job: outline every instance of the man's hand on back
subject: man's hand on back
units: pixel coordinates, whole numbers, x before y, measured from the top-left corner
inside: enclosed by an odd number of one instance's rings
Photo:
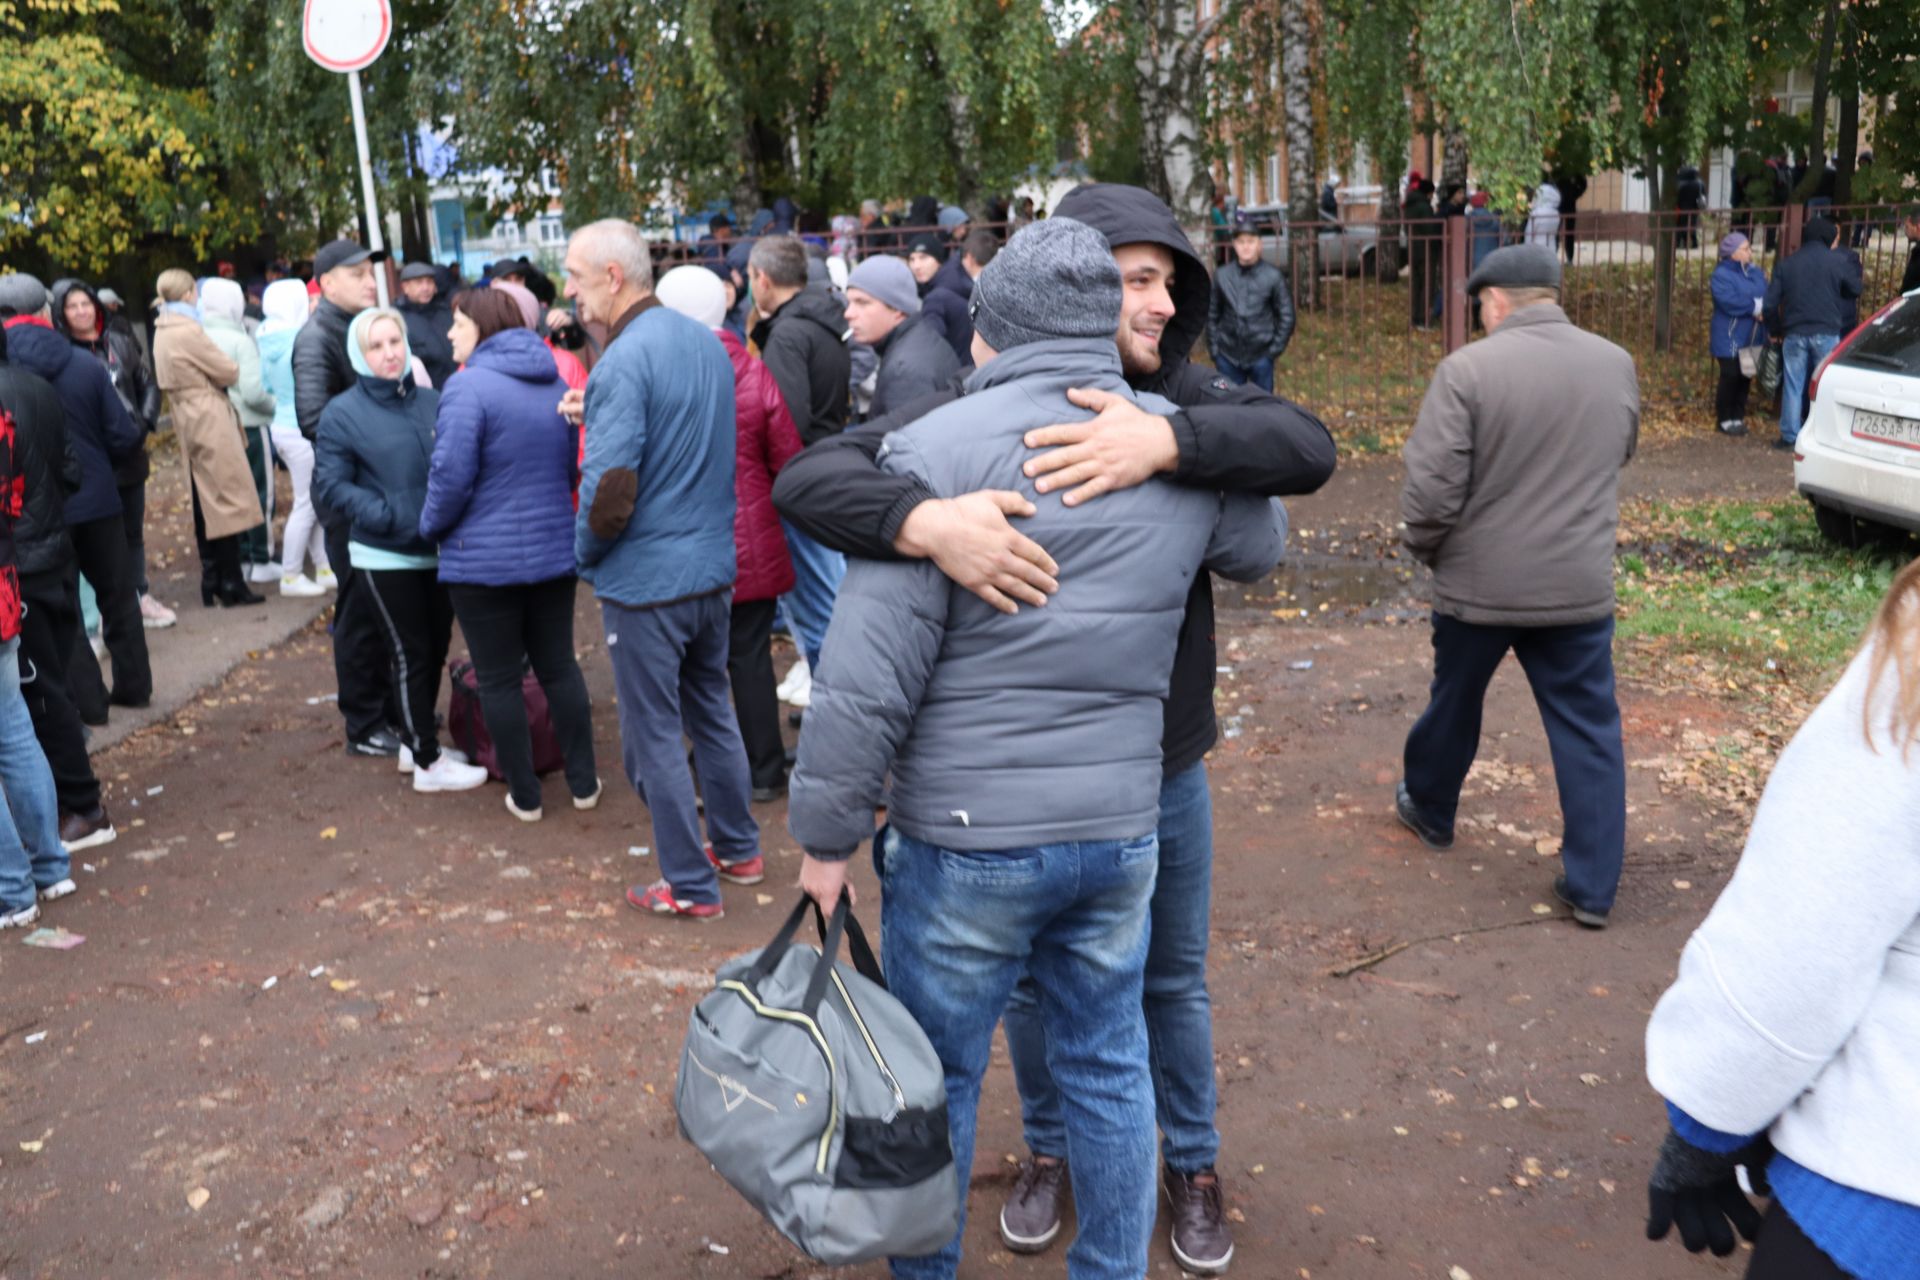
[[[1068,489],[1062,501],[1072,507],[1105,493],[1137,486],[1157,473],[1174,470],[1179,460],[1177,443],[1169,420],[1147,412],[1123,395],[1094,389],[1072,389],[1067,393],[1072,403],[1097,412],[1096,418],[1080,423],[1054,425],[1026,432],[1024,440],[1028,448],[1047,449],[1024,465],[1025,475],[1038,478],[1036,488],[1043,493]]]
[[[902,556],[932,560],[944,575],[1005,613],[1016,613],[1020,602],[1042,607],[1048,595],[1058,590],[1058,566],[1038,544],[1013,529],[1007,517],[1033,515],[1034,507],[1023,495],[1013,491],[983,490],[951,499],[933,499],[918,504],[902,523],[893,545]]]

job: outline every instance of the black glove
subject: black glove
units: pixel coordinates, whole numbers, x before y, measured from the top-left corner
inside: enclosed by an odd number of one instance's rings
[[[1764,1170],[1773,1150],[1765,1134],[1735,1152],[1717,1155],[1690,1144],[1670,1129],[1649,1182],[1648,1240],[1663,1240],[1672,1226],[1677,1225],[1685,1248],[1694,1254],[1709,1246],[1716,1256],[1727,1256],[1735,1250],[1735,1228],[1747,1241],[1755,1240],[1762,1219],[1739,1185],[1734,1169],[1745,1164],[1756,1193],[1767,1194]]]

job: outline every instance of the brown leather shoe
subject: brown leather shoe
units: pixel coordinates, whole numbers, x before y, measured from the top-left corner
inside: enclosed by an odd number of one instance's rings
[[[1022,1162],[1016,1180],[999,1217],[1000,1233],[1007,1248],[1017,1254],[1037,1254],[1047,1249],[1061,1230],[1061,1203],[1067,1180],[1067,1167],[1064,1160],[1034,1157]]]
[[[1163,1171],[1163,1184],[1170,1206],[1172,1251],[1178,1264],[1189,1273],[1206,1276],[1221,1275],[1228,1269],[1234,1248],[1225,1217],[1221,1186],[1217,1175],[1210,1169],[1189,1176],[1168,1168]]]

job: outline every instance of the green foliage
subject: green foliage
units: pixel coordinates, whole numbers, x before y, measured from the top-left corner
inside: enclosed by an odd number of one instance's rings
[[[1363,147],[1373,163],[1376,179],[1384,186],[1396,186],[1404,172],[1412,125],[1408,96],[1421,87],[1419,64],[1415,58],[1412,35],[1417,29],[1415,0],[1326,0],[1324,39],[1328,111],[1326,133],[1332,155],[1351,156],[1356,147]]]

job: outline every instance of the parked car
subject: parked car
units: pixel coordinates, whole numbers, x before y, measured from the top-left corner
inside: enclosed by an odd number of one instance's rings
[[[1377,225],[1369,222],[1351,223],[1322,216],[1317,237],[1321,275],[1367,275],[1373,271],[1378,245]],[[1256,220],[1262,227],[1263,256],[1290,273],[1293,268],[1286,206],[1275,203],[1240,207],[1239,216]]]
[[[1888,533],[1920,531],[1920,289],[1892,301],[1847,335],[1817,370],[1811,382],[1812,407],[1795,448],[1795,488],[1812,502],[1820,531],[1830,539],[1852,546]]]

